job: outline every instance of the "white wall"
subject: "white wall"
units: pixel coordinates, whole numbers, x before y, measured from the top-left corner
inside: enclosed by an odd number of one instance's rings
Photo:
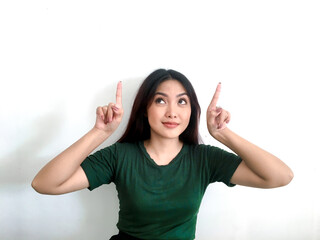
[[[72,239],[106,239],[116,232],[118,203],[114,185],[104,186],[92,192],[87,190],[60,196],[38,195],[30,186],[32,179],[42,166],[88,131],[94,124],[96,107],[114,101],[116,84],[119,80],[123,81],[124,108],[127,114],[117,134],[100,147],[110,144],[119,137],[126,124],[133,98],[140,82],[153,70],[161,67],[174,69],[182,72],[192,81],[197,91],[204,114],[217,84],[221,80],[223,87],[219,104],[230,111],[233,117],[229,127],[242,136],[277,155],[293,169],[295,177],[291,184],[283,188],[267,190],[242,187],[228,188],[221,184],[213,184],[208,188],[199,213],[197,228],[197,239],[235,239],[240,240],[263,239],[320,239],[319,176],[319,111],[320,47],[320,5],[318,1],[174,1],[170,0],[152,1],[12,1],[0,1],[0,129],[0,240],[37,239],[59,240]],[[202,118],[201,133],[206,143],[222,146],[208,136],[203,113]]]

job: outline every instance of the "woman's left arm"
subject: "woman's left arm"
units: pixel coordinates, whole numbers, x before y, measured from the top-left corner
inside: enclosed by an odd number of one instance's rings
[[[231,179],[231,183],[236,184],[253,187],[264,188],[272,188],[284,186],[290,183],[293,177],[293,173],[289,167],[277,157],[253,144],[239,136],[227,128],[224,129],[215,133],[214,138],[235,152],[243,160],[238,167]]]
[[[253,187],[264,188],[272,188],[284,186],[290,183],[293,177],[293,173],[289,167],[277,157],[253,144],[238,135],[225,126],[230,120],[230,113],[223,109],[216,106],[219,96],[221,88],[221,84],[219,84],[207,111],[207,124],[210,134],[217,140],[229,148],[239,156],[241,157],[242,161],[233,175],[231,179],[231,183],[236,184]]]

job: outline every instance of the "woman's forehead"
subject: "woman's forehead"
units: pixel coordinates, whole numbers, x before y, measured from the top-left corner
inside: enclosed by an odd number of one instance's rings
[[[178,80],[170,79],[171,80],[167,80],[159,84],[159,86],[157,88],[156,92],[178,93],[178,94],[186,92],[186,89],[184,87]]]

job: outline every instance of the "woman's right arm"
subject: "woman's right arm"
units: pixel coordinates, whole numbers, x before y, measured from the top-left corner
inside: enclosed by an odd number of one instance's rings
[[[96,115],[96,122],[94,127],[86,134],[76,142],[45,165],[34,178],[32,182],[32,187],[38,192],[44,194],[62,194],[78,190],[89,187],[89,182],[83,170],[80,165],[89,154],[109,137],[116,129],[119,125],[123,116],[122,101],[122,84],[120,81],[117,86],[116,103],[117,104],[111,103],[107,106],[97,108]]]

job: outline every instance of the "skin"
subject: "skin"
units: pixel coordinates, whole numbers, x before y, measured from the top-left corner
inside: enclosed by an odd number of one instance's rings
[[[82,162],[90,153],[107,139],[118,127],[123,117],[122,96],[122,84],[120,81],[117,86],[116,97],[116,102],[102,107],[98,107],[96,111],[96,122],[93,128],[86,134],[76,142],[45,165],[35,177],[32,183],[32,187],[38,192],[44,194],[62,194],[75,191],[89,187],[89,182],[84,172],[80,166]],[[230,130],[227,126],[231,117],[229,112],[217,106],[218,101],[221,90],[221,84],[219,83],[207,110],[207,124],[208,130],[211,136],[229,148],[242,158],[243,160],[235,172],[231,180],[232,183],[246,186],[262,188],[272,188],[286,185],[293,179],[293,174],[289,167],[278,158],[246,140]],[[179,140],[179,136],[187,126],[190,119],[191,109],[189,99],[185,94],[185,90],[179,82],[174,80],[168,80],[159,85],[156,96],[146,111],[151,128],[151,135],[150,139],[144,142],[147,151],[158,165],[167,165],[178,154],[184,144]],[[177,123],[176,127],[173,123]]]
[[[168,80],[160,84],[152,101],[147,110],[147,115],[151,131],[151,136],[149,140],[145,141],[144,145],[145,145],[147,151],[153,160],[159,165],[167,165],[178,154],[184,144],[179,139],[179,137],[187,127],[189,123],[191,114],[191,109],[190,100],[185,89],[180,82],[173,80]],[[166,152],[162,150],[166,148]]]
[[[89,182],[83,170],[80,165],[87,156],[110,136],[116,130],[120,123],[123,115],[122,98],[122,84],[120,81],[117,86],[116,97],[116,103],[111,103],[105,106],[96,108],[96,122],[93,128],[89,132],[68,148],[53,159],[39,171],[39,172],[35,177],[32,183],[32,187],[38,192],[44,194],[62,194],[75,191],[89,187]]]
[[[211,102],[207,110],[207,125],[210,135],[229,148],[242,158],[242,161],[231,179],[231,183],[246,186],[261,188],[272,188],[284,186],[290,183],[293,177],[293,173],[290,168],[277,157],[253,144],[231,131],[227,126],[230,120],[230,112],[216,106],[221,92],[221,83],[219,83],[217,87]]]

